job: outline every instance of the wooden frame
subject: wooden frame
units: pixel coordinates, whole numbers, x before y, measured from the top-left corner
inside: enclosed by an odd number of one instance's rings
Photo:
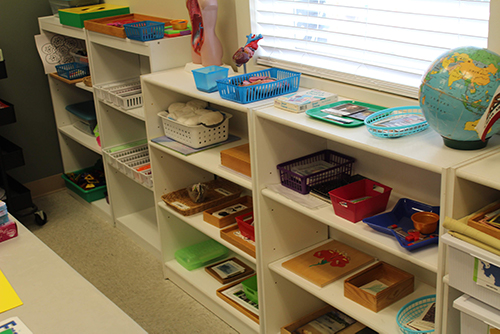
[[[259,316],[246,309],[246,308],[240,305],[236,302],[224,295],[223,292],[224,291],[237,285],[241,283],[246,279],[249,277],[245,277],[247,278],[242,279],[230,284],[218,289],[217,288],[216,294],[222,299],[238,310],[257,323],[259,323]]]
[[[216,279],[218,281],[223,284],[227,284],[250,275],[254,273],[254,270],[236,257],[234,257],[216,263],[209,266],[205,267],[206,272]],[[244,272],[234,276],[226,278],[225,279],[220,277],[213,269],[213,267],[228,261],[233,261],[245,268]]]
[[[488,213],[495,211],[500,208],[500,203],[489,206],[489,209],[484,209],[479,212],[468,219],[467,225],[472,227],[495,238],[500,239],[500,229],[494,228],[496,227],[486,225],[479,222]]]
[[[221,230],[220,234],[222,239],[237,247],[242,250],[246,253],[255,258],[256,256],[256,250],[255,245],[235,235],[234,232],[239,231],[239,228],[237,224],[235,224]]]

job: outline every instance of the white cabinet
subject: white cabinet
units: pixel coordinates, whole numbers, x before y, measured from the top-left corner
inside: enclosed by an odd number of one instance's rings
[[[86,35],[92,80],[95,90],[107,84],[113,84],[125,82],[130,79],[140,80],[141,75],[180,66],[190,59],[190,36],[167,38],[144,42],[116,37],[87,30]],[[155,201],[152,187],[127,174],[105,162],[105,170],[110,202],[114,221],[116,226],[149,252],[160,258],[160,246],[155,207]],[[109,148],[141,140],[146,140],[146,132],[144,108],[140,103],[132,104],[133,108],[123,107],[101,98],[100,93],[95,100],[97,117],[102,146],[105,151]]]
[[[80,170],[94,165],[97,160],[101,158],[101,149],[97,142],[95,137],[85,133],[78,129],[74,125],[74,120],[66,109],[68,105],[91,100],[93,99],[93,92],[92,88],[86,86],[81,82],[74,84],[69,84],[57,79],[53,75],[48,75],[48,79],[49,83],[58,135],[63,166],[65,173]],[[39,18],[40,33],[51,33],[79,39],[84,41],[86,37],[84,29],[77,28],[61,25],[58,18],[53,16]],[[92,202],[88,205],[92,210],[106,220],[111,221],[111,210],[105,199]],[[87,204],[82,198],[75,194],[75,198],[81,202]]]

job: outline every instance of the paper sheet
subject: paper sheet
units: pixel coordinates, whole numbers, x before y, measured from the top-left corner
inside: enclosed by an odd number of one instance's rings
[[[79,50],[86,50],[85,41],[78,39],[61,35],[54,34],[49,32],[44,32],[43,34],[37,35],[35,37],[36,46],[45,70],[45,74],[56,72],[55,66],[57,65],[74,62],[74,59],[70,52],[75,53]]]
[[[0,313],[7,311],[23,304],[22,302],[8,281],[4,274],[0,271]]]

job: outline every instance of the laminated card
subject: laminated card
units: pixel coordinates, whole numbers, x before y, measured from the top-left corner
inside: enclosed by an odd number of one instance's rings
[[[297,113],[304,112],[309,109],[322,106],[333,103],[338,101],[338,97],[336,94],[314,89],[306,91],[293,93],[285,95],[275,98],[274,106],[285,110]]]
[[[282,263],[282,266],[292,272],[308,280],[318,286],[322,287],[374,261],[374,257],[368,255],[336,240],[334,240]]]

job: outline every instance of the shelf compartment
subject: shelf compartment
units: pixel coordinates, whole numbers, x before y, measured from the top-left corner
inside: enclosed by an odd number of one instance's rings
[[[3,137],[0,136],[0,146],[2,158],[3,170],[7,170],[19,167],[24,165],[25,161],[24,160],[22,148],[21,148]]]
[[[313,295],[350,316],[357,319],[367,326],[378,332],[388,334],[396,334],[400,333],[396,320],[397,312],[405,305],[415,299],[424,296],[436,293],[435,288],[415,279],[414,292],[378,312],[374,312],[349,299],[344,296],[344,279],[341,279],[322,288],[284,268],[281,264],[299,255],[304,251],[311,250],[322,245],[331,240],[326,240],[295,254],[292,254],[284,258],[269,264],[270,270],[276,273]],[[366,266],[353,273],[353,276],[369,266]]]
[[[335,229],[369,244],[421,267],[435,273],[437,272],[438,254],[437,245],[430,245],[429,247],[421,249],[415,254],[402,248],[398,241],[393,237],[382,233],[378,233],[364,223],[359,223],[355,224],[336,215],[331,205],[326,205],[316,210],[311,210],[277,193],[268,189],[263,189],[261,194],[292,209],[323,223]],[[388,207],[393,207],[399,198],[394,198],[397,196],[393,196],[389,201]]]
[[[191,216],[184,216],[171,209],[162,201],[158,203],[158,207],[163,210],[170,214],[172,214],[194,228],[201,232],[205,235],[213,239],[227,247],[236,254],[240,257],[245,258],[247,262],[256,263],[256,259],[243,251],[239,248],[221,238],[220,229],[203,221],[203,217],[202,213],[195,214]]]
[[[2,99],[0,99],[0,125],[5,125],[9,124],[14,123],[16,122],[16,118],[15,114],[14,105]]]
[[[204,268],[200,268],[190,271],[181,266],[175,259],[165,262],[166,276],[173,282],[233,327],[240,332],[245,333],[260,333],[259,325],[248,317],[242,316],[242,313],[220,298],[216,295],[216,291],[224,286],[207,273]],[[230,252],[228,258],[235,257],[234,253]],[[243,261],[253,268],[255,265]]]
[[[81,131],[72,125],[68,125],[59,128],[59,132],[64,135],[70,138],[81,145],[101,155],[102,154],[102,150],[97,141],[95,136],[91,136]]]

